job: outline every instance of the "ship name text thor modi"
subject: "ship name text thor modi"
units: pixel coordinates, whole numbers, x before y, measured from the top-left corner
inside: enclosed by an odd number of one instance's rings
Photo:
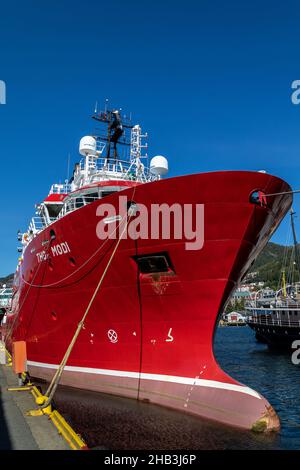
[[[245,429],[278,430],[279,420],[271,405],[256,391],[228,376],[217,363],[213,351],[214,332],[225,304],[291,206],[292,198],[287,192],[291,188],[283,180],[265,173],[252,171],[220,171],[165,178],[169,162],[159,155],[151,160],[149,169],[143,155],[143,137],[140,126],[134,125],[117,110],[95,113],[94,118],[107,132],[83,138],[80,143],[81,162],[76,164],[72,178],[64,184],[54,184],[48,195],[38,207],[26,233],[20,234],[22,253],[14,280],[12,306],[5,316],[4,331],[6,346],[11,351],[13,342],[26,341],[28,371],[30,376],[65,385],[147,401]],[[120,147],[124,152],[121,158]]]

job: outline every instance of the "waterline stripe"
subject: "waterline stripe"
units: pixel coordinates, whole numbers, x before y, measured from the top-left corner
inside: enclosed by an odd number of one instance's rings
[[[183,384],[214,388],[234,391],[250,395],[260,399],[262,398],[256,391],[246,386],[239,385],[221,382],[212,380],[198,379],[186,377],[174,376],[158,374],[153,374],[124,371],[91,368],[72,366],[65,366],[66,371],[110,376],[149,380]],[[58,365],[43,363],[32,361],[26,361],[29,366],[53,369],[58,369]]]

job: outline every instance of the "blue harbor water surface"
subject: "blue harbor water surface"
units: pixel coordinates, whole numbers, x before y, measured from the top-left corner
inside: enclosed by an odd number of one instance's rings
[[[281,430],[271,447],[279,449],[300,449],[300,366],[294,365],[291,360],[291,353],[270,350],[266,345],[256,341],[253,331],[248,327],[219,327],[215,337],[215,355],[222,369],[234,378],[261,393],[270,403],[276,411],[280,419],[281,425]]]

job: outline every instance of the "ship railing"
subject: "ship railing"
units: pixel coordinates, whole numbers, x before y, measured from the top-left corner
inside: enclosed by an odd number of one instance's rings
[[[121,178],[134,181],[138,180],[147,181],[156,179],[155,175],[151,173],[149,168],[143,164],[139,168],[136,166],[134,161],[126,160],[115,159],[112,157],[109,159],[101,157],[92,159],[89,163],[89,171],[92,180],[93,175],[99,174],[106,175],[113,178],[114,177]],[[83,158],[79,163],[77,171],[84,172],[85,170],[85,161]]]
[[[289,320],[289,321],[273,318],[272,319],[259,317],[251,316],[250,315],[247,319],[247,323],[262,325],[267,326],[275,326],[296,327],[300,328],[300,320],[295,321],[294,319],[293,321]]]
[[[272,311],[281,310],[300,310],[300,303],[295,301],[294,302],[288,301],[279,301],[275,302],[268,302],[268,305],[264,305],[254,302],[246,302],[244,307],[248,310],[254,309],[263,311],[267,311],[268,310],[272,312]]]
[[[68,213],[80,208],[83,206],[99,200],[101,200],[99,196],[78,195],[76,195],[76,196],[68,198],[68,199],[65,203],[58,217],[60,218],[67,214]]]
[[[275,326],[296,327],[300,327],[300,310],[292,309],[286,309],[276,310],[272,309],[268,310],[264,309],[255,309],[252,311],[247,313],[246,319],[247,323],[263,325],[268,326]],[[299,314],[299,319],[295,319],[295,316]],[[283,315],[287,315],[284,318]]]
[[[51,186],[49,194],[67,194],[72,191],[71,184],[66,183],[64,184],[54,184]]]
[[[54,218],[48,218],[47,221],[45,217],[37,216],[32,218],[27,231],[29,238],[33,237],[42,230],[53,223],[53,222],[58,219]]]
[[[296,309],[300,309],[300,304],[299,302],[283,301],[277,301],[275,305],[274,303],[274,308],[278,309],[285,308],[290,309],[288,310]]]

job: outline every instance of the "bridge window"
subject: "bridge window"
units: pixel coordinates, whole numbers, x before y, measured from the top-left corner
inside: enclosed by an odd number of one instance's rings
[[[110,191],[102,191],[102,197],[105,197],[110,195],[116,192],[117,191],[112,190]]]
[[[93,192],[95,193],[91,193],[85,194],[84,199],[86,203],[91,203],[98,199],[99,199],[99,197],[98,192]]]
[[[84,202],[83,197],[78,197],[80,198],[76,198],[75,207],[78,208],[82,207],[84,204]]]

